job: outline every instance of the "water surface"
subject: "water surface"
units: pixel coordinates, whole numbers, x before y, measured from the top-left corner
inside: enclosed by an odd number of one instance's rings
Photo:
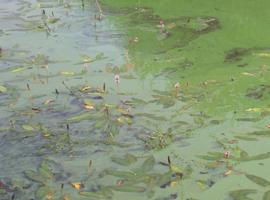
[[[0,199],[153,199],[157,200],[182,199],[259,199],[268,200],[270,195],[269,156],[269,95],[270,87],[268,81],[270,51],[268,35],[268,2],[244,1],[160,1],[108,1],[14,0],[1,2],[0,15],[0,81],[0,125]],[[114,80],[119,76],[120,82]]]

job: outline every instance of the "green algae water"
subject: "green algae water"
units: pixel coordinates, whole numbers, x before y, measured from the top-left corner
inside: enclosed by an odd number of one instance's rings
[[[194,0],[116,0],[112,1],[106,0],[1,0],[0,5],[0,188],[0,200],[125,200],[151,199],[156,200],[270,200],[270,152],[269,145],[270,109],[269,105],[270,89],[269,78],[270,68],[269,9],[270,3],[266,1],[244,0],[229,1],[213,0],[204,1]]]

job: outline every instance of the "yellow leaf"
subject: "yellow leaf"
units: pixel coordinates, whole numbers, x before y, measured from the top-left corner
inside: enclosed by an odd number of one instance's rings
[[[71,76],[76,74],[74,72],[62,71],[61,73],[62,75]]]
[[[179,167],[171,164],[170,167],[171,171],[178,173],[183,173],[183,170]]]
[[[94,105],[92,101],[88,99],[84,99],[84,108],[85,108],[89,110],[94,109]]]
[[[172,187],[176,187],[177,186],[177,182],[176,181],[172,181],[171,183],[170,181],[170,186]]]
[[[44,105],[48,105],[50,103],[55,101],[53,99],[49,99],[45,101],[44,104]]]
[[[260,53],[256,54],[257,56],[262,57],[270,57],[270,53]]]
[[[248,112],[269,112],[270,110],[270,108],[250,108],[245,110]]]
[[[71,199],[67,196],[64,196],[63,200],[69,200]]]
[[[248,72],[243,72],[242,75],[250,76],[254,76],[256,75]]]
[[[0,93],[6,93],[7,92],[7,88],[3,86],[0,85]]]
[[[82,56],[83,62],[88,63],[92,61],[92,60],[89,56],[85,55]]]
[[[45,198],[47,199],[45,200],[53,200],[53,198],[52,193],[48,193]]]
[[[17,73],[15,72],[20,72],[26,69],[25,67],[19,67],[15,69],[10,72]]]
[[[72,187],[73,187],[78,190],[81,190],[83,188],[83,184],[80,182],[73,182],[75,183],[71,183]]]
[[[82,92],[86,91],[92,87],[89,86],[84,86],[80,88],[81,93]]]
[[[50,17],[47,19],[48,23],[52,23],[51,24],[55,23],[61,19],[59,18],[54,17]]]
[[[21,126],[23,127],[22,128],[26,130],[27,131],[33,131],[35,129],[31,126],[26,124]]]
[[[176,24],[175,23],[171,23],[167,25],[167,27],[168,29],[172,29],[176,27]]]
[[[224,173],[224,176],[228,176],[229,175],[232,173],[232,170],[228,170],[228,171]]]
[[[202,182],[201,181],[197,181],[197,183],[201,190],[202,188],[202,190],[206,189],[206,185]]]

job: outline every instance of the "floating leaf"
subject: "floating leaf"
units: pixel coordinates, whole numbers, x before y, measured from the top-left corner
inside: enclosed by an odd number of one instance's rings
[[[92,101],[88,99],[84,99],[84,108],[88,109],[89,110],[95,109],[94,108],[94,103]]]
[[[25,124],[26,125],[22,125],[22,128],[27,131],[34,131],[34,128],[32,126]]]
[[[250,156],[242,159],[242,161],[246,161],[259,160],[270,158],[270,152],[266,152],[268,153],[259,154],[254,156]]]
[[[159,180],[158,181],[158,185],[163,188],[171,182],[172,177],[173,173],[172,171],[169,171],[160,176]]]
[[[132,163],[131,164],[136,162],[137,161],[137,157],[131,154],[127,153],[125,156],[125,158],[130,162],[128,163]]]
[[[249,157],[249,156],[247,152],[242,150],[240,154],[240,158],[243,159],[245,159]]]
[[[225,172],[224,175],[225,176],[229,176],[232,172],[232,170],[229,170]]]
[[[49,100],[44,101],[44,105],[47,105],[55,101],[56,100],[51,99],[47,99]]]
[[[6,193],[5,189],[0,188],[0,195],[6,194]]]
[[[76,190],[80,190],[85,187],[84,186],[81,182],[73,182],[75,183],[70,183],[72,187],[76,189]]]
[[[263,199],[261,200],[270,200],[270,190],[269,190],[265,192],[263,196]]]
[[[7,92],[7,88],[3,86],[0,85],[0,93],[6,93]]]
[[[119,158],[115,157],[112,158],[112,161],[118,164],[125,166],[127,166],[137,161],[137,158],[134,156],[130,154],[126,154],[123,158]]]
[[[148,172],[148,171],[152,170],[155,164],[155,158],[152,156],[151,156],[147,158],[143,163],[141,167],[144,172]]]
[[[124,192],[144,192],[145,190],[145,188],[140,186],[124,185],[120,185],[122,186],[112,186],[112,190],[113,189],[117,191]]]
[[[137,113],[136,116],[140,116],[145,117],[150,119],[155,120],[165,121],[166,119],[166,118],[162,116],[158,116],[150,113]]]
[[[265,179],[254,175],[246,174],[246,177],[253,182],[259,185],[264,187],[270,185],[270,182]]]
[[[270,136],[270,131],[268,130],[266,131],[257,131],[249,133],[248,132],[249,135],[262,136]]]
[[[257,141],[257,139],[255,138],[244,136],[235,136],[235,138],[247,141]]]
[[[183,171],[180,167],[173,164],[170,164],[170,169],[172,172],[179,173],[183,173]]]
[[[92,200],[93,198],[93,200],[97,200],[102,199],[102,200],[106,198],[105,197],[102,193],[98,192],[93,192],[83,191],[78,193],[81,195],[89,198]]]
[[[59,18],[53,17],[49,17],[47,20],[47,22],[52,24],[55,23],[61,19]]]
[[[39,167],[38,169],[38,173],[43,177],[46,179],[50,179],[53,178],[53,174],[49,166],[46,161],[42,161],[42,162]]]
[[[250,194],[256,193],[257,191],[253,189],[240,189],[242,190],[237,190],[230,192],[230,196],[234,199],[232,200],[254,200],[252,199],[248,197],[246,197]]]
[[[19,67],[15,69],[11,71],[11,72],[15,73],[23,71],[28,68],[24,67]]]
[[[250,108],[245,110],[248,112],[269,112],[270,110],[270,108]]]
[[[69,118],[68,121],[72,123],[73,122],[74,123],[75,122],[79,122],[85,120],[91,119],[93,115],[90,113],[82,113],[82,114]]]
[[[173,181],[171,182],[170,183],[171,188],[172,187],[176,187],[178,183],[177,181]]]
[[[124,101],[124,104],[132,106],[135,105],[142,105],[148,103],[144,101],[144,100],[136,98],[132,98],[131,100]]]
[[[50,188],[47,186],[42,186],[40,187],[39,187],[35,193],[35,198],[41,200],[46,199],[48,198],[46,197],[52,193]]]
[[[72,76],[75,75],[75,72],[62,71],[61,74],[62,75],[68,76]]]
[[[43,185],[46,181],[41,175],[36,172],[32,170],[26,170],[24,173],[27,179],[28,177],[28,179],[39,183],[43,183]]]
[[[260,120],[260,118],[238,118],[235,120],[239,121],[252,122],[256,122]]]
[[[218,160],[222,158],[223,158],[224,154],[223,156],[223,153],[217,152],[209,152],[208,155],[199,155],[198,157],[205,160]]]
[[[118,117],[117,120],[120,124],[132,124],[132,119],[130,117],[120,116],[122,117]]]
[[[126,179],[133,178],[137,175],[135,173],[126,171],[120,171],[108,169],[104,171],[105,173],[105,174],[114,176],[122,178],[128,178]]]

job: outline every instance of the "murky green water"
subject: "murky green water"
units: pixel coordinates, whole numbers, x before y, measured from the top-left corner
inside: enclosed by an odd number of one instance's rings
[[[270,89],[269,81],[270,43],[268,24],[269,20],[268,1],[230,1],[210,0],[206,2],[197,0],[185,1],[174,0],[164,1],[117,0],[113,1],[23,0],[2,0],[0,4],[0,114],[0,200],[19,199],[55,199],[70,200],[74,199],[113,200],[129,199],[180,200],[202,199],[229,200],[270,200],[270,159],[269,140],[270,132],[268,128],[270,109],[269,105]]]

